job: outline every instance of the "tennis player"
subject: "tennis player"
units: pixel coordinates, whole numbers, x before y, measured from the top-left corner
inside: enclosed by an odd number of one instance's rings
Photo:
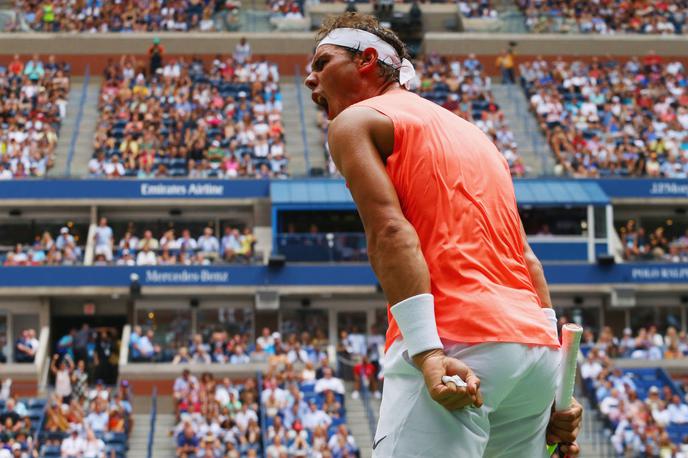
[[[318,44],[306,82],[314,102],[326,110],[331,121],[328,140],[333,160],[345,178],[365,226],[370,261],[391,306],[385,361],[385,385],[374,449],[375,457],[501,457],[530,458],[546,456],[546,432],[549,424],[548,439],[567,443],[562,448],[565,453],[577,454],[576,438],[582,413],[579,403],[563,413],[552,413],[559,353],[556,321],[542,267],[528,245],[517,208],[509,167],[497,148],[476,126],[407,90],[415,74],[402,41],[370,16],[351,13],[327,19],[318,33]]]

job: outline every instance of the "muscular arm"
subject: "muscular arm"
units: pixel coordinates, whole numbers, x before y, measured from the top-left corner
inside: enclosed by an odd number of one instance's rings
[[[430,292],[430,277],[427,265],[421,251],[419,239],[413,227],[404,216],[394,187],[387,174],[382,159],[393,150],[394,127],[390,119],[374,110],[363,107],[355,107],[343,111],[330,125],[328,139],[331,154],[336,165],[346,180],[361,217],[365,230],[370,261],[389,303],[394,304],[413,296]]]
[[[525,230],[521,226],[521,231],[524,248],[524,254],[528,270],[532,281],[543,308],[552,308],[551,298],[548,286],[544,275],[544,271],[541,263],[532,250],[528,242]]]

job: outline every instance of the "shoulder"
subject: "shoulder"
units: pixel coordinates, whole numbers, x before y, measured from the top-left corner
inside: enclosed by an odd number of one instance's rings
[[[387,116],[375,109],[367,106],[354,105],[342,111],[330,124],[329,131],[342,132],[353,128],[359,130],[370,131],[377,127],[387,125],[393,127],[391,119]]]
[[[377,110],[366,106],[351,106],[340,113],[331,123],[328,130],[328,140],[331,149],[335,149],[339,146],[355,144],[362,141],[372,142],[383,156],[391,154],[394,143],[394,124],[391,118]]]

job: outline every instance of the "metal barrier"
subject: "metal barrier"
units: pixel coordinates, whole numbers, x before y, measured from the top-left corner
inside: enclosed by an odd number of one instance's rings
[[[302,140],[304,147],[304,158],[306,170],[306,174],[309,175],[311,170],[310,159],[310,153],[309,149],[305,123],[305,111],[302,96],[302,77],[299,65],[295,65],[294,77],[300,118]]]
[[[69,151],[66,165],[65,176],[71,176],[71,165],[74,155],[77,142],[80,132],[81,120],[82,122],[84,107],[87,99],[88,87],[90,80],[90,65],[87,64],[85,68],[84,80],[83,83],[79,106],[72,136],[70,142]]]
[[[368,421],[368,424],[370,433],[370,437],[375,441],[376,428],[377,424],[377,417],[374,412],[371,406],[370,397],[370,392],[368,389],[368,381],[366,377],[361,377],[360,390],[361,397],[364,407]]]
[[[152,402],[150,422],[150,427],[148,439],[147,450],[147,458],[152,458],[152,454],[154,439],[155,430],[155,426],[157,418],[157,386],[154,386],[151,397],[152,397]]]
[[[263,381],[263,377],[261,372],[257,372],[256,375],[257,382],[258,400],[258,412],[260,420],[261,433],[262,453],[264,457],[267,449],[267,437],[266,439],[267,429],[266,414],[263,405],[262,401]]]

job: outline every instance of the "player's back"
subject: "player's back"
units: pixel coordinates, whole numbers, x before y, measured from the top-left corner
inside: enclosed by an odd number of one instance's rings
[[[480,129],[445,109],[412,93],[402,90],[396,90],[357,104],[371,107],[390,117],[394,123],[395,143],[393,153],[387,158],[386,169],[396,189],[404,214],[417,231],[424,256],[429,267],[436,306],[436,315],[440,336],[450,341],[471,343],[501,341],[558,346],[556,337],[540,311],[540,304],[525,262],[520,220],[508,165],[500,152]],[[388,345],[401,334],[390,316]]]

